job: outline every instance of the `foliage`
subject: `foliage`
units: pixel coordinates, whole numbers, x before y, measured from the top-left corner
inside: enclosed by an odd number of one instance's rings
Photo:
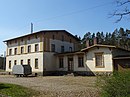
[[[0,97],[2,96],[3,97],[31,97],[35,95],[35,96],[38,95],[38,92],[35,91],[24,87],[18,85],[10,84],[0,83]]]
[[[110,45],[112,45],[127,49],[129,49],[130,47],[130,38],[129,40],[130,36],[130,30],[126,29],[125,31],[123,28],[118,29],[120,30],[116,29],[115,29],[113,33],[107,32],[106,33],[100,32],[95,33],[97,34],[93,33],[87,32],[84,36],[82,40],[82,42],[85,46],[86,43],[85,42],[86,40],[90,40],[89,41],[90,46],[94,44],[94,40],[96,37],[97,44]]]
[[[116,72],[112,75],[114,76],[106,77],[102,77],[102,81],[100,81],[101,91],[101,97],[130,97],[130,71],[126,71],[122,72]],[[101,85],[102,83],[102,87]]]
[[[129,17],[130,13],[130,9],[129,8],[130,4],[130,0],[116,0],[117,2],[116,1],[117,5],[117,9],[115,9],[115,11],[111,14],[109,15],[113,16],[117,16],[120,17],[116,20],[116,24],[117,23],[122,20],[122,18],[126,16]]]

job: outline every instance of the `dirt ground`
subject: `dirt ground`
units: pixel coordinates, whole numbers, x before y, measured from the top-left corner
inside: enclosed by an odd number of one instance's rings
[[[5,75],[0,75],[0,82],[7,83],[9,83],[21,85],[35,90],[40,91],[40,97],[99,97],[99,90],[96,86],[96,77],[83,77],[79,76],[75,77],[71,76],[51,76],[41,77],[43,76],[37,77],[23,77],[17,78],[13,76]]]

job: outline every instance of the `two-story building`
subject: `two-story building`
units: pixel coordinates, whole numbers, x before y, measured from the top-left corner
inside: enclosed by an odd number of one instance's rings
[[[12,72],[12,67],[15,65],[22,65],[24,64],[31,65],[32,69],[32,72],[41,74],[52,73],[56,71],[56,58],[54,54],[57,53],[69,52],[78,51],[80,48],[80,40],[65,30],[45,30],[41,31],[33,33],[18,37],[10,39],[3,41],[5,42],[7,46],[6,55],[6,71],[8,72]]]

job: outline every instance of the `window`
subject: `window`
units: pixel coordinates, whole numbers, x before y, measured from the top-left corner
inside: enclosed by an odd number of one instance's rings
[[[59,58],[59,68],[63,68],[64,66],[63,58]]]
[[[28,65],[30,65],[30,59],[28,59]]]
[[[38,59],[35,59],[35,69],[38,69]]]
[[[28,37],[29,42],[30,41],[30,37]]]
[[[18,64],[17,63],[17,60],[14,60],[14,65]]]
[[[16,56],[17,52],[17,48],[14,49],[14,53]]]
[[[9,43],[11,46],[11,41]]]
[[[54,52],[55,52],[55,44],[51,44],[51,51]]]
[[[15,40],[15,43],[17,43],[17,40]]]
[[[83,57],[78,57],[78,67],[84,67],[84,62]]]
[[[39,45],[37,44],[35,44],[35,52],[38,52],[39,50]]]
[[[70,44],[72,42],[71,38],[70,40]]]
[[[9,49],[9,55],[12,55],[12,49]]]
[[[23,65],[23,60],[21,60],[21,65]]]
[[[9,61],[9,69],[11,69],[11,61]]]
[[[31,45],[29,45],[28,48],[28,53],[32,52],[31,51]]]
[[[61,46],[61,52],[64,52],[64,46]]]
[[[62,34],[62,41],[64,41],[64,36]]]
[[[53,34],[52,39],[55,39],[55,35],[54,36]]]
[[[24,52],[24,47],[21,47],[21,54],[25,53]]]
[[[103,54],[104,53],[95,53],[95,57],[96,67],[104,67]]]
[[[36,40],[38,37],[36,34],[35,36]]]
[[[23,38],[22,37],[21,42],[23,42]]]
[[[72,52],[72,47],[69,47],[69,51]]]

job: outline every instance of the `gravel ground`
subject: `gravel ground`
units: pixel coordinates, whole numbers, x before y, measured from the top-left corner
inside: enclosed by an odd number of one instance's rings
[[[35,90],[40,91],[40,97],[99,97],[99,91],[96,87],[95,82],[96,84],[96,77],[81,77],[77,76],[79,77],[67,76],[51,76],[41,77],[43,76],[39,77],[23,77],[17,78],[13,76],[5,75],[0,75],[0,82],[7,83],[9,83],[21,85]]]

